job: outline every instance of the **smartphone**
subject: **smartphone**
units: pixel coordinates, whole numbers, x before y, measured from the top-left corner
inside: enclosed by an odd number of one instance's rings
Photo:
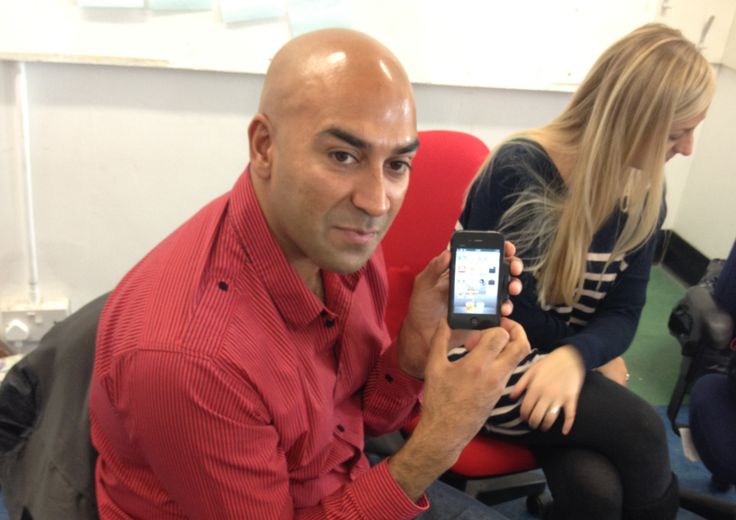
[[[507,295],[508,274],[504,256],[504,239],[502,234],[494,231],[468,231],[460,230],[454,232],[451,241],[451,255],[448,312],[448,323],[452,329],[484,329],[500,325],[500,308]]]

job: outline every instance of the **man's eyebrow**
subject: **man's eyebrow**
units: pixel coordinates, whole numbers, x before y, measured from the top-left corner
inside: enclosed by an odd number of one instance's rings
[[[414,141],[405,146],[399,148],[394,152],[398,155],[401,155],[413,152],[417,150],[420,144],[418,137]]]
[[[367,142],[360,138],[348,132],[338,128],[333,127],[321,132],[321,135],[329,135],[341,140],[357,148],[362,149],[367,149],[371,147]]]
[[[370,149],[371,145],[364,140],[340,128],[332,127],[320,133],[322,135],[329,135],[341,140],[359,149],[363,150]],[[419,147],[419,140],[417,139],[408,144],[397,149],[393,152],[397,155],[401,155],[413,152]]]

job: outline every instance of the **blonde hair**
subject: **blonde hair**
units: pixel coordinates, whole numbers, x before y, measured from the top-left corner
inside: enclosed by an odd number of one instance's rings
[[[612,45],[597,60],[563,112],[546,126],[525,132],[530,139],[542,137],[547,146],[564,157],[574,158],[565,180],[567,189],[556,191],[542,186],[542,180],[523,192],[502,218],[503,228],[521,251],[538,251],[525,268],[535,274],[539,302],[544,307],[554,304],[573,305],[582,286],[586,267],[586,255],[594,235],[619,206],[626,214],[626,221],[616,241],[609,263],[644,244],[653,234],[660,216],[664,187],[664,165],[669,133],[673,122],[690,119],[705,111],[714,95],[714,80],[712,68],[695,46],[678,31],[661,24],[649,24],[637,29]]]

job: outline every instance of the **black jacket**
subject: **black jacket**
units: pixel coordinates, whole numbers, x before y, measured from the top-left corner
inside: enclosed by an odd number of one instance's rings
[[[75,519],[84,520],[98,518],[94,490],[94,467],[96,455],[90,440],[89,405],[89,387],[93,365],[95,338],[99,316],[108,295],[103,295],[56,325],[45,335],[36,349],[25,357],[11,369],[0,387],[0,481],[4,498],[11,520]]]

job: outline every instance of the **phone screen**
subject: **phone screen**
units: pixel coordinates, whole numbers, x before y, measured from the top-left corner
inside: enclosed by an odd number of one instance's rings
[[[500,249],[489,249],[469,247],[461,247],[456,250],[453,278],[453,284],[452,313],[457,314],[477,314],[493,315],[497,314],[501,269],[502,253]]]

